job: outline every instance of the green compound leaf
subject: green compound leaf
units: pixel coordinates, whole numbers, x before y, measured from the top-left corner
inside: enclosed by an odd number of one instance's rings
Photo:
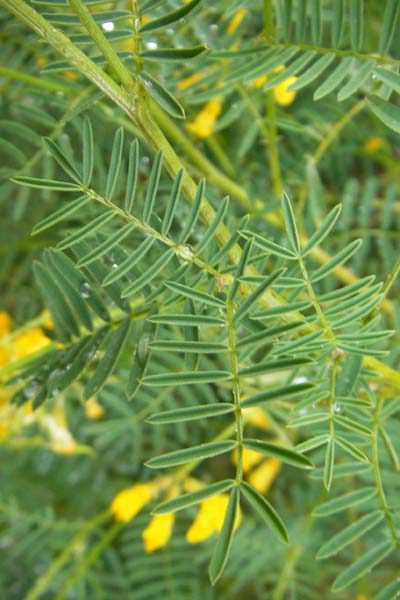
[[[182,341],[184,340],[154,340],[151,344],[151,348],[154,350],[174,352],[210,353],[228,352],[229,348],[225,344],[212,342]]]
[[[239,490],[237,486],[231,491],[223,525],[213,552],[209,567],[209,576],[213,586],[221,576],[229,556],[230,548],[232,543],[235,525],[239,512]]]
[[[237,445],[236,441],[232,440],[206,443],[200,445],[171,452],[152,458],[145,464],[151,468],[167,468],[188,463],[188,462],[202,460],[232,451]]]
[[[264,239],[263,237],[248,230],[243,230],[239,232],[245,239],[252,238],[255,245],[266,252],[271,253],[280,257],[292,260],[296,260],[297,258],[296,254],[292,251],[274,242]]]
[[[252,507],[259,515],[276,536],[276,537],[287,544],[289,541],[289,537],[285,526],[278,514],[268,501],[256,490],[246,482],[242,481],[240,485],[240,490],[244,497]]]
[[[226,325],[226,323],[223,319],[216,317],[206,315],[178,314],[169,313],[171,314],[156,315],[148,318],[148,320],[155,323],[175,325],[183,327],[190,327],[194,326],[198,327],[211,326],[218,326],[218,327]]]
[[[25,186],[34,188],[45,189],[52,191],[61,191],[74,192],[82,190],[79,185],[64,181],[58,181],[47,179],[43,179],[24,176],[17,176],[10,179],[15,182]]]
[[[206,499],[216,495],[221,494],[231,489],[235,485],[235,481],[231,479],[227,479],[204,487],[196,491],[185,494],[162,503],[155,507],[152,514],[164,514],[181,510],[201,502]]]
[[[307,256],[312,250],[322,242],[329,233],[336,223],[341,213],[342,206],[343,205],[339,204],[331,210],[326,217],[319,228],[315,232],[311,237],[304,247],[301,253],[303,257]]]
[[[400,133],[400,107],[397,106],[377,97],[367,98],[367,104],[373,113],[388,127],[397,133]]]
[[[50,228],[56,224],[62,221],[77,211],[84,206],[91,200],[89,196],[83,195],[70,202],[35,225],[32,230],[32,234],[35,235]]]
[[[241,407],[256,406],[264,402],[277,400],[278,399],[303,393],[315,387],[315,384],[306,382],[302,383],[285,386],[262,392],[251,397],[241,403]]]
[[[300,245],[296,222],[294,213],[292,205],[290,200],[286,193],[284,193],[281,201],[287,234],[293,251],[297,254],[300,252]]]
[[[170,92],[153,77],[149,74],[143,71],[138,76],[143,83],[149,94],[174,118],[183,119],[185,118],[185,112],[182,106]]]
[[[116,132],[114,138],[111,155],[111,159],[109,169],[107,176],[105,191],[105,195],[108,200],[112,199],[115,188],[119,174],[121,166],[123,145],[124,139],[124,131],[121,126]]]
[[[169,281],[164,284],[168,289],[192,300],[196,301],[215,307],[220,308],[225,307],[225,303],[221,300],[204,292],[201,292],[193,288],[177,283]]]
[[[68,175],[79,184],[81,183],[82,177],[70,158],[63,151],[51,138],[44,138],[44,142],[48,150],[51,155],[58,163],[65,172]]]
[[[318,506],[314,511],[314,516],[319,517],[323,517],[338,513],[360,504],[374,497],[377,492],[375,488],[370,487],[366,487],[354,492],[351,492],[330,500]]]
[[[93,137],[93,133],[92,126],[90,120],[86,117],[84,120],[83,126],[82,145],[83,151],[82,180],[84,185],[88,187],[91,183],[93,172],[94,158]]]
[[[203,45],[196,45],[198,46],[183,48],[160,48],[153,50],[148,50],[141,53],[141,59],[158,62],[161,61],[180,61],[190,59],[195,57],[206,51],[207,47]]]

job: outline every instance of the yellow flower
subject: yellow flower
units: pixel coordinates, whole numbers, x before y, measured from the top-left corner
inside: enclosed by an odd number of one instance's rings
[[[41,328],[34,328],[26,333],[20,335],[15,339],[16,353],[18,358],[23,358],[41,349],[46,346],[50,343],[50,339],[44,334]]]
[[[257,88],[262,87],[267,80],[268,79],[267,76],[263,75],[253,80],[251,86]]]
[[[141,484],[136,484],[131,487],[121,491],[114,498],[111,504],[110,509],[117,521],[129,522],[147,503],[149,503],[152,497],[152,485],[148,483]]]
[[[11,326],[11,318],[9,314],[5,311],[0,311],[0,336],[4,336],[8,334]]]
[[[64,72],[64,76],[71,81],[74,81],[78,78],[78,74],[76,72],[69,70]]]
[[[199,73],[195,73],[178,82],[176,86],[178,90],[182,90],[192,85],[198,81],[199,81],[201,77]]]
[[[142,533],[145,550],[147,553],[151,553],[157,549],[166,545],[170,539],[172,534],[172,530],[175,518],[173,513],[166,513],[168,514],[155,515]]]
[[[243,416],[247,419],[250,424],[263,429],[270,429],[270,424],[268,418],[264,411],[258,407],[250,407],[243,409]]]
[[[296,95],[296,91],[292,91],[287,89],[298,79],[294,76],[290,76],[282,82],[273,88],[275,101],[282,106],[287,106],[291,104],[294,100]]]
[[[244,448],[243,449],[242,454],[242,458],[243,472],[246,473],[251,470],[253,466],[257,464],[264,456],[258,452]],[[237,450],[235,450],[233,454],[233,460],[234,464],[237,464]]]
[[[187,125],[187,128],[196,135],[201,138],[205,138],[211,135],[214,129],[217,118],[221,112],[222,108],[222,104],[217,98],[208,102],[199,113],[193,122]]]
[[[43,67],[47,64],[48,60],[43,57],[39,57],[36,61],[37,66],[42,67]]]
[[[281,467],[281,463],[278,459],[274,458],[270,458],[263,462],[255,469],[251,473],[248,477],[248,482],[256,489],[261,493],[265,494],[269,489],[276,477],[279,472]]]
[[[221,494],[204,500],[201,504],[199,511],[195,519],[186,534],[187,541],[192,544],[202,542],[215,532],[219,532],[222,528],[223,523],[229,499],[229,494]],[[235,529],[239,526],[241,518],[240,512],[235,525]]]
[[[11,358],[11,354],[9,350],[4,346],[0,346],[0,367],[7,365]]]
[[[98,402],[96,398],[92,397],[86,402],[84,406],[85,408],[85,413],[88,418],[93,420],[97,420],[101,418],[104,414],[104,408]]]
[[[382,138],[377,136],[375,136],[368,138],[365,142],[363,148],[365,152],[369,154],[373,154],[384,148],[385,144],[385,142]]]
[[[247,9],[242,8],[238,10],[229,24],[227,28],[227,33],[229,34],[233,34],[239,26],[247,13]]]

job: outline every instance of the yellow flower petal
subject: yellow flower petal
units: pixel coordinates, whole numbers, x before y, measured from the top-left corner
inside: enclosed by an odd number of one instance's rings
[[[229,24],[226,30],[228,34],[233,34],[239,26],[247,13],[247,9],[241,8],[236,13]]]
[[[373,137],[368,138],[364,144],[363,148],[365,152],[369,154],[373,154],[384,148],[385,143],[383,139],[382,138],[377,136],[373,136]]]
[[[166,545],[171,538],[174,521],[174,514],[170,513],[169,514],[155,515],[142,533],[145,550],[148,554]]]
[[[247,419],[250,424],[263,429],[270,429],[270,423],[266,414],[261,408],[257,407],[250,407],[243,409],[243,416]]]
[[[248,448],[243,448],[242,455],[242,459],[243,469],[244,473],[246,473],[263,458],[263,455],[256,451],[247,449]],[[234,464],[237,464],[237,449],[233,453],[233,460]]]
[[[229,499],[229,494],[221,494],[204,500],[201,504],[199,511],[195,519],[186,534],[186,538],[189,543],[198,543],[203,541],[213,534],[215,532],[219,532],[222,528]],[[238,518],[235,524],[235,529],[239,526],[241,518],[241,514],[239,513]]]
[[[253,80],[251,86],[252,84],[252,87],[258,88],[262,86],[267,80],[268,79],[267,76],[263,75]]]
[[[41,328],[34,328],[27,332],[18,336],[15,341],[16,353],[18,358],[23,358],[38,351],[49,344],[50,340],[43,332]]]
[[[278,459],[274,458],[270,458],[265,461],[258,467],[252,471],[248,478],[248,482],[256,489],[261,493],[265,494],[268,490],[279,472],[281,467],[281,463]]]
[[[104,414],[104,408],[98,402],[96,398],[92,397],[87,402],[86,401],[84,406],[86,415],[89,419],[96,420],[100,419]]]
[[[282,106],[287,106],[291,104],[294,100],[296,95],[296,91],[289,91],[288,88],[291,85],[297,80],[297,77],[291,76],[273,88],[275,101]]]
[[[187,129],[194,133],[196,135],[201,138],[205,138],[211,135],[214,130],[216,121],[222,109],[222,105],[220,101],[215,99],[209,101],[203,108],[192,123],[187,124]]]
[[[190,86],[200,80],[201,76],[197,73],[195,73],[178,82],[176,86],[178,90],[182,90]]]
[[[8,334],[11,326],[11,318],[9,314],[5,311],[0,311],[0,336],[4,336]]]
[[[126,522],[130,521],[152,498],[152,488],[151,484],[145,483],[143,484],[136,484],[131,487],[121,491],[114,498],[111,504],[110,509],[116,520]]]

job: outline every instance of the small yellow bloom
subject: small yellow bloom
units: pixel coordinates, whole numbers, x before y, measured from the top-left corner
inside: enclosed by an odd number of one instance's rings
[[[135,42],[133,38],[131,37],[124,40],[123,39],[122,46],[123,50],[130,52],[134,52],[135,50]]]
[[[192,123],[187,125],[188,129],[200,138],[205,138],[210,136],[214,130],[217,118],[221,112],[222,106],[220,101],[215,99],[209,101],[203,108]]]
[[[263,462],[255,469],[252,472],[248,477],[248,482],[256,489],[261,493],[265,494],[269,489],[276,477],[279,472],[281,467],[281,463],[278,459],[274,458],[270,458]]]
[[[41,67],[40,68],[45,66],[46,65],[48,61],[43,57],[39,57],[36,61],[37,66]]]
[[[251,470],[253,466],[260,462],[263,457],[263,455],[256,451],[245,448],[243,448],[242,454],[242,458],[243,472],[246,473]],[[233,453],[233,460],[234,464],[237,464],[237,449]]]
[[[253,80],[251,86],[257,88],[262,87],[267,80],[268,79],[267,76],[263,75]]]
[[[114,498],[111,504],[110,509],[117,521],[129,522],[147,503],[149,503],[152,497],[152,486],[148,483],[141,484],[136,484],[131,487],[121,491]]]
[[[215,532],[219,532],[222,528],[229,499],[229,494],[221,494],[204,500],[200,505],[199,511],[195,519],[186,534],[186,538],[189,543],[200,543],[209,537]],[[235,529],[239,526],[241,518],[240,511],[235,525]]]
[[[287,106],[291,104],[294,100],[296,95],[296,91],[292,91],[287,89],[298,79],[294,76],[291,76],[273,88],[275,101],[282,106]]]
[[[363,594],[357,594],[356,599],[357,600],[367,600],[367,597]]]
[[[167,513],[169,514],[155,515],[142,533],[145,550],[147,553],[151,553],[157,549],[165,546],[171,538],[174,521],[174,513]]]
[[[4,336],[8,334],[11,326],[11,318],[9,314],[5,311],[0,311],[0,336]]]
[[[0,346],[0,367],[7,365],[10,362],[11,358],[11,354],[9,350],[4,346]]]
[[[18,358],[23,358],[33,353],[38,351],[49,344],[50,340],[43,332],[41,328],[34,328],[26,333],[20,335],[15,339],[16,353]]]
[[[368,138],[365,142],[363,148],[365,152],[369,154],[373,154],[384,148],[385,144],[385,142],[382,138],[377,136],[375,136]]]
[[[229,24],[227,28],[227,32],[229,35],[234,33],[241,23],[247,13],[247,9],[241,8],[236,13]]]
[[[195,73],[178,82],[176,86],[178,90],[182,90],[194,84],[198,81],[199,81],[201,77],[199,73]]]
[[[251,425],[264,429],[270,429],[270,423],[266,414],[261,408],[257,407],[250,407],[243,409],[243,415]]]
[[[101,418],[104,414],[104,408],[98,402],[96,398],[92,397],[86,402],[84,406],[85,408],[85,413],[88,418],[93,420],[97,420]]]
[[[74,71],[69,70],[64,72],[64,76],[71,81],[75,81],[78,77],[78,74]]]

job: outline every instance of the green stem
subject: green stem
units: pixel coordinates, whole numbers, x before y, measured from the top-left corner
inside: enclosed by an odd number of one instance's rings
[[[372,459],[374,476],[380,502],[387,524],[392,536],[394,544],[400,552],[400,538],[390,510],[388,506],[381,475],[380,468],[379,439],[379,430],[381,425],[380,420],[380,415],[383,405],[383,400],[379,399],[377,402],[374,417],[374,425],[372,439]]]
[[[83,541],[88,536],[89,532],[109,519],[110,519],[110,515],[109,510],[105,512],[101,513],[91,520],[84,524],[83,529],[79,531],[67,545],[57,558],[53,561],[47,571],[37,580],[32,588],[25,597],[24,600],[37,600],[47,588],[50,582],[64,566],[76,549]]]
[[[234,406],[235,426],[237,445],[237,455],[236,478],[237,483],[240,483],[243,479],[243,416],[240,401],[240,395],[239,372],[237,360],[236,337],[234,319],[234,314],[235,310],[233,301],[229,300],[226,306],[227,309],[226,316],[228,332],[229,349],[232,377],[232,386]]]

